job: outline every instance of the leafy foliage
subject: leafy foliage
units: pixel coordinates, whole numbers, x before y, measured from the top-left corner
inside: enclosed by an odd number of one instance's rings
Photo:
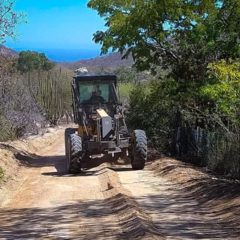
[[[23,51],[19,53],[19,56],[17,65],[17,69],[22,73],[30,72],[34,70],[42,70],[47,71],[51,70],[54,66],[55,65],[53,62],[49,61],[45,55],[45,54],[32,51]]]
[[[171,70],[170,72],[175,80],[180,80],[203,81],[203,80],[208,63],[219,59],[240,56],[240,50],[239,42],[240,2],[237,0],[211,0],[197,1],[193,0],[187,1],[183,0],[157,1],[138,1],[124,0],[116,1],[108,0],[104,1],[96,0],[90,0],[88,6],[98,11],[99,15],[105,19],[105,24],[108,30],[96,32],[94,36],[95,41],[102,44],[102,53],[106,53],[110,49],[119,51],[126,56],[131,53],[135,61],[136,66],[141,70],[150,69],[155,70],[155,67],[160,65]]]
[[[225,63],[227,62],[223,60],[216,63],[209,64],[209,83],[201,88],[200,91],[202,95],[207,101],[211,101],[215,107],[218,112],[228,116],[234,121],[240,113],[239,111],[240,107],[240,61],[233,61],[229,63]]]
[[[131,82],[126,82],[128,83],[119,83],[118,86],[120,101],[123,103],[127,104],[129,102],[129,98],[132,91],[135,87],[135,84]]]
[[[169,94],[175,90],[170,86],[173,82],[170,78],[167,85],[165,81],[154,81],[147,85],[139,85],[133,89],[130,95],[130,102],[129,111],[127,117],[129,125],[134,129],[142,129],[146,130],[147,134],[151,140],[153,145],[163,152],[167,152],[168,148],[170,133],[172,129],[173,120],[176,113],[176,108],[174,107],[173,100],[169,98]]]

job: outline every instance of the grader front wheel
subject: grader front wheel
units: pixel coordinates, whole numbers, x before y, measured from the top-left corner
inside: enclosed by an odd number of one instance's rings
[[[134,130],[132,142],[132,148],[131,159],[132,169],[135,170],[141,170],[145,167],[145,163],[147,159],[147,138],[144,130]]]
[[[74,133],[72,134],[70,134],[67,139],[66,154],[67,172],[74,174],[81,172],[81,167],[82,149],[82,144],[81,137]]]
[[[72,133],[73,134],[78,130],[75,128],[66,128],[65,131],[65,135],[64,133],[65,137],[64,135],[65,139],[65,153],[67,159],[68,153],[68,139]]]

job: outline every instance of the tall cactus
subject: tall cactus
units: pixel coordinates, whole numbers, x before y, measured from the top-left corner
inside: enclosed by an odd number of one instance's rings
[[[67,109],[69,105],[68,104],[70,100],[70,88],[71,87],[66,88],[66,85],[70,87],[69,80],[68,75],[63,73],[61,69],[57,70],[52,70],[47,72],[42,70],[38,70],[37,72],[32,72],[27,76],[28,80],[29,91],[36,101],[41,109],[45,114],[47,119],[51,124],[56,125],[58,121]]]

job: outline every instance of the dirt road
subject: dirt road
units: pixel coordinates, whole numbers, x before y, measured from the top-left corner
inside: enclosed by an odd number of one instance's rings
[[[29,160],[29,166],[23,169],[24,179],[12,196],[5,201],[0,210],[0,239],[134,239],[240,239],[240,228],[232,222],[234,214],[238,214],[239,208],[235,203],[235,209],[229,210],[233,215],[219,211],[226,208],[217,209],[215,204],[205,204],[191,194],[190,190],[184,192],[185,186],[183,182],[179,184],[168,176],[169,170],[162,175],[156,174],[157,163],[149,164],[144,171],[132,171],[129,165],[111,165],[107,163],[98,163],[93,167],[85,169],[80,175],[75,176],[66,174],[64,155],[63,131],[59,131],[59,139],[52,144],[38,151],[39,156]],[[218,202],[218,207],[223,203]],[[239,196],[235,196],[235,201]]]

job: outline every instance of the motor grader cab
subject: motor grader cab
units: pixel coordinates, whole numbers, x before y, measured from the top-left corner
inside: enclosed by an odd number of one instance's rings
[[[72,94],[74,121],[78,126],[77,128],[67,128],[65,131],[65,139],[66,159],[68,172],[73,173],[77,173],[81,171],[81,163],[84,161],[90,161],[94,158],[99,158],[107,155],[113,159],[130,157],[133,170],[143,169],[147,158],[147,140],[145,132],[142,130],[134,130],[131,134],[128,130],[126,124],[122,106],[119,100],[117,92],[117,80],[115,75],[78,75],[73,78],[72,83]]]

